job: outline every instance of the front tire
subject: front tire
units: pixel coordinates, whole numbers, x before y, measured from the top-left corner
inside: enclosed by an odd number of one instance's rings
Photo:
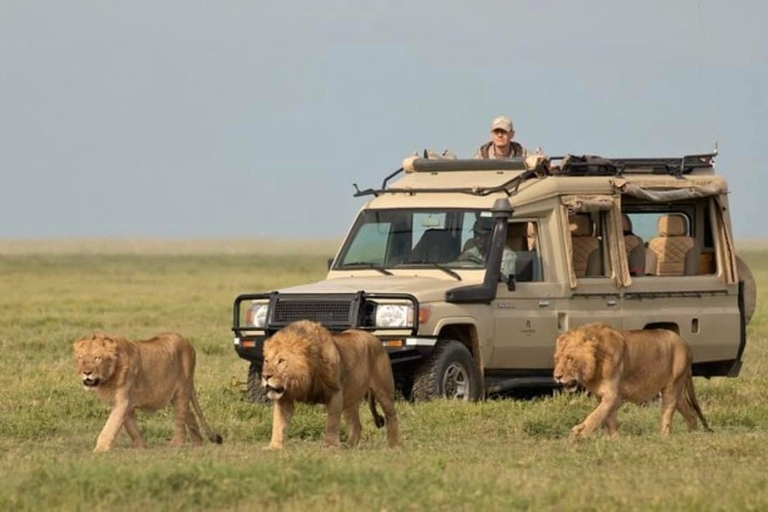
[[[430,357],[417,369],[412,390],[412,398],[417,401],[427,401],[439,398],[445,398],[469,401],[475,401],[482,398],[482,383],[473,358],[466,346],[456,340],[441,340],[435,347]]]
[[[267,392],[261,384],[261,378],[260,371],[261,365],[252,361],[249,367],[247,383],[247,399],[252,402],[267,405],[270,401],[267,396]]]

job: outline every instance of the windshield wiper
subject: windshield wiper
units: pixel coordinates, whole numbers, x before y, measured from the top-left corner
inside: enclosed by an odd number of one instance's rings
[[[345,269],[348,267],[356,267],[368,269],[376,270],[380,272],[385,275],[393,275],[391,272],[382,267],[369,262],[352,262],[350,263],[346,263],[341,266],[341,269]]]
[[[407,264],[410,266],[426,266],[444,271],[444,272],[460,281],[462,281],[461,277],[458,273],[443,265],[437,263],[431,262],[415,262]]]

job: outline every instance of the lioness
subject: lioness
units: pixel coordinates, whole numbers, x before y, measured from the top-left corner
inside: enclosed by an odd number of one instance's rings
[[[605,324],[596,323],[573,329],[559,337],[556,344],[554,377],[568,392],[574,392],[580,385],[599,398],[600,404],[583,422],[572,429],[575,436],[586,437],[605,422],[609,435],[615,435],[617,431],[616,413],[623,401],[646,402],[662,393],[661,435],[669,435],[672,416],[677,409],[683,416],[690,431],[697,428],[697,415],[706,430],[710,430],[695,396],[691,370],[692,355],[690,349],[681,337],[672,331],[660,329],[649,330],[619,331]]]
[[[286,327],[267,340],[264,346],[264,360],[262,370],[262,384],[267,391],[268,398],[274,401],[272,437],[268,449],[281,449],[293,412],[295,402],[325,404],[327,409],[325,440],[326,446],[338,446],[340,417],[343,411],[349,430],[348,446],[355,446],[359,442],[361,431],[359,404],[367,392],[371,410],[378,428],[386,422],[388,446],[396,446],[400,443],[398,424],[394,406],[394,381],[389,358],[380,341],[374,335],[358,330],[350,330],[337,334],[332,334],[320,324],[308,321],[298,321]],[[376,411],[375,401],[380,403],[384,412],[385,420]]]
[[[171,446],[182,446],[188,427],[193,444],[202,444],[202,439],[195,416],[190,408],[191,403],[209,440],[220,445],[222,437],[212,432],[204,418],[197,399],[193,382],[195,366],[195,350],[185,339],[176,334],[161,334],[147,341],[135,342],[120,337],[98,333],[74,342],[74,353],[77,369],[85,389],[95,391],[100,400],[113,405],[111,413],[97,440],[94,452],[104,452],[110,449],[122,425],[137,448],[147,446],[138,429],[134,413],[135,408],[153,412],[173,403],[175,422],[174,434],[170,442]]]

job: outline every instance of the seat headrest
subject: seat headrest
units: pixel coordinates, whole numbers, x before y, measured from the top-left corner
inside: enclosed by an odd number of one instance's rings
[[[589,214],[576,214],[569,217],[570,229],[572,236],[593,236],[593,224]]]
[[[627,214],[626,213],[622,213],[622,228],[624,233],[629,235],[632,231],[632,225],[631,220]]]
[[[687,220],[684,216],[677,214],[667,215],[659,217],[657,225],[659,236],[687,236]]]

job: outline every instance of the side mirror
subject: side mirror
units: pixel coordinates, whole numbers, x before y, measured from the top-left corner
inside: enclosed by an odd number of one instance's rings
[[[511,272],[507,278],[506,285],[507,283],[507,289],[510,291],[515,291],[516,289],[516,283],[515,274]]]
[[[334,258],[328,258],[327,261],[327,270],[329,270],[330,271],[334,261]]]

